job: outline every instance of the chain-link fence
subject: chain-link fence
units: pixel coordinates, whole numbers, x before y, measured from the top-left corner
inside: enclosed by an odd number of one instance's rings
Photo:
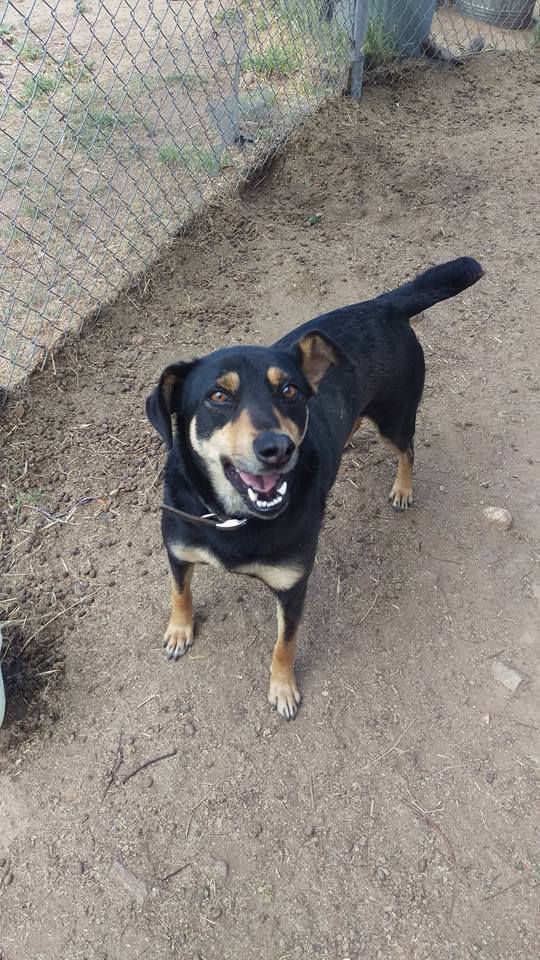
[[[352,78],[365,68],[367,76],[388,77],[409,58],[456,60],[484,49],[517,50],[540,43],[531,0],[260,0],[3,0],[0,7],[0,80],[4,88],[1,127],[0,227],[3,249],[0,267],[0,386],[13,387],[64,336],[148,267],[163,247],[209,198],[236,185],[251,167],[269,157],[305,116],[345,87],[352,61]]]

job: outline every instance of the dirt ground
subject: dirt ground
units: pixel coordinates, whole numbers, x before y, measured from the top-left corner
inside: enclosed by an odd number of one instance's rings
[[[402,960],[512,960],[540,955],[538,531],[538,301],[539,63],[523,56],[479,58],[461,70],[433,67],[392,88],[368,87],[360,105],[335,104],[310,123],[258,188],[212,212],[140,285],[109,308],[2,412],[2,607],[9,705],[0,754],[0,955],[6,960],[116,960],[143,958],[191,960]],[[384,291],[425,266],[462,254],[478,256],[488,272],[477,286],[418,319],[429,372],[417,433],[416,506],[396,516],[386,502],[394,467],[390,454],[368,435],[356,437],[333,491],[309,593],[297,671],[305,701],[294,725],[269,711],[265,691],[275,623],[273,600],[256,582],[201,569],[193,582],[200,631],[192,654],[176,665],[165,659],[160,641],[167,619],[168,577],[157,521],[163,448],[144,418],[143,402],[164,364],[234,342],[266,342],[318,312]],[[485,523],[483,508],[503,505],[514,517],[507,533]],[[527,677],[512,694],[492,672],[501,660]],[[124,781],[144,761],[171,754]]]

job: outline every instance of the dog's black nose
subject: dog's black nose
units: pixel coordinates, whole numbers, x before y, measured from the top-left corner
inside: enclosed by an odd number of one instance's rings
[[[291,438],[286,434],[272,431],[267,431],[259,435],[255,440],[253,446],[256,455],[261,462],[268,465],[279,466],[286,464],[290,459],[295,449],[295,445]]]

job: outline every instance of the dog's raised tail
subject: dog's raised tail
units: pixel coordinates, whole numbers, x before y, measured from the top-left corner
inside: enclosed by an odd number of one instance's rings
[[[462,257],[431,268],[430,268],[408,283],[386,295],[392,299],[393,306],[398,309],[400,313],[408,318],[413,317],[437,303],[453,297],[474,284],[484,275],[484,270],[478,261],[469,257]]]

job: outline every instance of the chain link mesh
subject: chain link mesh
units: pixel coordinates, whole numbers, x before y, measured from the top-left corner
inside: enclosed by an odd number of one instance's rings
[[[0,387],[14,387],[63,337],[149,267],[166,244],[210,198],[237,185],[249,168],[272,154],[306,115],[344,88],[348,75],[356,0],[136,0],[3,0],[0,7],[0,80],[2,84],[0,222],[3,254],[0,266]],[[514,50],[540,43],[531,0],[460,0],[438,3],[432,0],[368,0],[367,30],[363,43],[367,74],[385,79],[412,57],[453,59],[485,49]]]
[[[364,45],[366,76],[379,79],[400,78],[411,62],[417,57],[461,65],[468,57],[484,52],[513,52],[540,49],[539,5],[536,0],[368,0],[369,13]]]

